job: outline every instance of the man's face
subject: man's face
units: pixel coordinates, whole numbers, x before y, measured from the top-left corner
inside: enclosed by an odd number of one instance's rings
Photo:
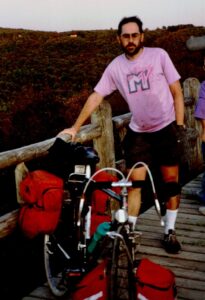
[[[144,35],[143,33],[140,33],[138,25],[135,23],[131,22],[122,26],[122,32],[120,36],[118,36],[118,40],[124,52],[128,57],[132,58],[136,56],[143,45]]]

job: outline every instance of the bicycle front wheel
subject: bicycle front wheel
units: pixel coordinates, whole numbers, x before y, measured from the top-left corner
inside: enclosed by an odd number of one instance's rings
[[[64,259],[60,250],[56,242],[52,236],[53,235],[50,235],[46,234],[44,238],[44,259],[45,271],[47,279],[48,284],[52,293],[57,297],[61,297],[67,293],[68,289],[68,288],[65,281],[64,275],[65,271],[64,272],[65,266],[65,259]]]
[[[115,237],[113,244],[113,250],[111,259],[110,270],[110,275],[109,300],[134,300],[136,297],[134,283],[133,262],[132,251],[127,231],[125,225],[120,225],[117,232],[123,239],[119,237]]]

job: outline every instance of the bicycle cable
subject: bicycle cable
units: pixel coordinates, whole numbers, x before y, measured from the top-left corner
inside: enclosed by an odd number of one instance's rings
[[[140,162],[135,163],[130,170],[128,174],[126,180],[127,178],[127,182],[128,181],[131,174],[134,168],[138,165],[142,165],[146,168],[147,172],[148,173],[152,188],[154,199],[156,211],[159,217],[161,226],[164,226],[165,224],[163,219],[162,218],[160,205],[157,195],[156,191],[152,174],[147,164],[143,162],[140,161]]]
[[[126,180],[126,179],[123,173],[119,170],[115,168],[110,167],[107,167],[100,169],[95,172],[89,179],[84,188],[83,193],[84,195],[86,191],[88,187],[88,186],[92,180],[93,180],[96,175],[104,171],[112,171],[118,173],[120,176],[121,174],[122,179]]]

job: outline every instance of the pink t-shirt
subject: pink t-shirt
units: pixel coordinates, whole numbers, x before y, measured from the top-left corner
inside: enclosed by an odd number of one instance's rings
[[[113,91],[118,90],[128,104],[132,117],[129,125],[132,130],[138,132],[153,132],[163,128],[175,120],[175,114],[173,98],[168,86],[181,78],[174,66],[169,56],[165,50],[158,48],[152,48],[144,47],[143,51],[137,59],[133,61],[127,59],[125,55],[123,54],[115,58],[108,66],[105,70],[100,80],[94,89],[98,93],[104,97],[112,93]]]

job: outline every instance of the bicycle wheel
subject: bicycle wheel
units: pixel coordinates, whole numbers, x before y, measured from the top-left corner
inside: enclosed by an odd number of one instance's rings
[[[65,270],[65,260],[52,235],[48,235],[46,234],[44,238],[44,259],[45,271],[47,279],[47,281],[51,291],[55,296],[60,297],[66,294],[68,290],[68,288],[66,284],[64,276]]]
[[[53,234],[50,235],[46,234],[44,238],[44,264],[47,281],[51,291],[55,296],[60,297],[67,293],[69,289],[69,283],[66,277],[66,272],[70,266],[69,266],[71,259],[71,246],[74,245],[70,242],[72,238],[72,233],[73,211],[71,205],[71,201],[64,200],[63,207],[60,219],[57,227]]]
[[[110,267],[110,276],[109,299],[111,300],[133,300],[136,298],[135,289],[134,277],[133,255],[132,244],[130,241],[128,233],[126,228],[123,224],[117,228],[117,233],[123,237],[123,240],[119,237],[114,238],[112,255]]]
[[[72,204],[75,201],[68,201],[68,203],[65,202],[62,211],[60,219],[57,227],[53,234],[49,235],[45,235],[44,242],[44,263],[47,280],[50,289],[55,296],[60,297],[67,293],[72,293],[75,286],[79,281],[82,277],[84,273],[84,255],[83,248],[78,250],[78,245],[83,231],[81,227],[77,229],[74,225],[74,218],[75,210]]]

